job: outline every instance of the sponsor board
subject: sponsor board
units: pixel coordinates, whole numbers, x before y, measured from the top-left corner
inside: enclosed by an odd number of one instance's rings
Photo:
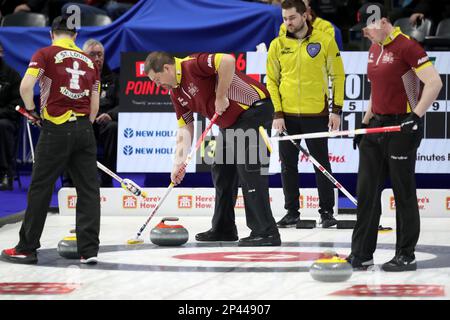
[[[101,209],[102,215],[121,216],[127,216],[140,215],[147,216],[157,205],[167,190],[166,188],[142,188],[148,195],[145,199],[131,195],[125,190],[121,188],[101,188]],[[175,188],[170,193],[164,203],[159,209],[158,214],[162,216],[167,215],[191,216],[205,215],[212,216],[215,204],[215,190],[212,188]],[[299,200],[302,216],[309,216],[318,218],[319,199],[317,189],[310,188],[300,189],[301,196]],[[61,188],[58,194],[59,211],[61,215],[74,215],[76,210],[76,192],[75,188]],[[284,216],[285,212],[284,205],[284,197],[282,188],[272,188],[270,191],[270,203],[274,216]],[[235,206],[236,215],[245,215],[245,205],[243,196],[240,189]],[[337,189],[334,189],[335,203],[338,203],[338,194]],[[333,208],[337,213],[337,205]]]
[[[446,189],[417,189],[417,198],[418,206],[421,217],[450,217],[450,190]],[[394,197],[392,189],[384,189],[381,196],[382,206],[382,211],[383,215],[390,216],[394,216],[396,208],[395,197]]]
[[[175,151],[176,147],[177,123],[176,117],[174,113],[119,113],[118,129],[117,172],[172,172]],[[196,153],[187,168],[187,172],[195,172]],[[194,125],[194,137],[196,133],[196,129]]]
[[[148,79],[143,70],[143,63],[148,53],[144,52],[128,52],[122,54],[121,73],[120,112],[142,112],[134,117],[130,116],[129,120],[119,119],[119,125],[129,129],[136,123],[142,123],[140,130],[166,130],[173,127],[176,131],[176,121],[168,91],[156,85]],[[417,153],[416,173],[450,173],[450,145],[448,141],[450,134],[450,84],[448,80],[450,72],[450,52],[429,52],[428,56],[441,76],[444,86],[426,114],[424,120],[424,137]],[[341,52],[346,74],[344,89],[344,103],[341,121],[341,130],[351,130],[359,127],[369,101],[371,88],[366,75],[368,56],[368,52]],[[148,141],[141,144],[134,143],[121,145],[118,151],[118,168],[124,168],[124,172],[170,172],[174,145],[168,136],[165,144],[157,145],[159,157],[151,156],[152,143],[151,137],[147,136]],[[352,137],[338,137],[329,139],[329,155],[332,171],[338,173],[357,173],[359,154],[352,146]],[[236,69],[265,84],[267,52],[238,52],[233,54],[236,59]],[[209,159],[214,153],[214,134],[207,138],[201,148],[202,155],[197,160],[196,172],[209,170],[209,166],[202,164],[204,159]],[[278,150],[271,155],[270,173],[280,173]],[[314,173],[313,166],[300,154],[299,167],[300,172]],[[172,124],[159,121],[158,112],[172,114]],[[130,165],[135,159],[148,157],[147,163],[136,162],[139,165]],[[200,117],[198,119],[204,129],[207,121]],[[190,53],[174,53],[179,57],[186,56]],[[123,135],[119,129],[119,142],[123,140]],[[200,136],[198,131],[194,137]]]

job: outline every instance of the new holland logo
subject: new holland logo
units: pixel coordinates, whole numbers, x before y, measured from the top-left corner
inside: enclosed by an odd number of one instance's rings
[[[123,151],[124,155],[127,155],[128,156],[133,154],[133,147],[129,145],[123,147]]]
[[[126,128],[124,131],[124,137],[127,138],[132,138],[134,134],[134,133],[133,129],[129,128]]]

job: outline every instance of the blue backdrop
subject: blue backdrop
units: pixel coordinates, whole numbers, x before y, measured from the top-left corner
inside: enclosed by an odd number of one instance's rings
[[[193,52],[197,51],[216,52],[226,52],[255,51],[257,45],[262,42],[269,46],[271,40],[276,37],[282,20],[280,7],[271,5],[232,0],[141,0],[134,7],[113,23],[104,27],[81,27],[76,43],[80,46],[89,38],[95,38],[104,44],[108,65],[113,69],[120,68],[120,53],[128,51],[143,51],[164,50],[174,52]],[[6,62],[20,73],[23,74],[32,55],[37,49],[50,45],[50,28],[8,27],[1,27],[0,32],[0,40],[4,48]]]

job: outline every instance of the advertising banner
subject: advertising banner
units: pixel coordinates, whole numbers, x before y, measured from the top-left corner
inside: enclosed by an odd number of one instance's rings
[[[418,189],[417,194],[418,206],[421,217],[450,217],[450,190],[446,189]],[[391,217],[395,217],[395,213],[396,207],[394,195],[392,189],[385,189],[382,193],[381,200],[382,198],[382,214]]]
[[[149,195],[144,199],[133,195],[121,188],[101,188],[101,214],[106,215],[129,216],[148,216],[156,206],[167,190],[166,188],[142,188]],[[169,216],[192,216],[201,215],[212,216],[214,211],[215,201],[215,190],[212,188],[182,188],[177,187],[172,190],[158,211],[158,217]],[[317,189],[313,188],[300,189],[300,210],[303,216],[307,216],[318,218],[319,199]],[[58,194],[59,211],[61,215],[75,215],[77,197],[75,188],[61,188]],[[280,188],[272,188],[270,191],[270,200],[271,206],[274,216],[281,216],[285,215],[283,190]],[[235,209],[236,214],[243,216],[245,212],[244,200],[241,189],[239,191]],[[338,204],[338,194],[337,189],[334,189],[335,204]],[[337,213],[337,205],[333,208]]]
[[[140,161],[153,161],[147,164],[136,162],[136,167],[123,150],[125,141],[123,129],[131,128],[136,123],[140,123],[140,130],[161,130],[167,128],[171,130],[176,130],[173,110],[167,90],[157,87],[146,76],[142,70],[147,53],[122,53],[121,90],[120,103],[122,113],[142,112],[138,114],[130,114],[119,118],[119,143],[122,147],[118,147],[118,167],[126,172],[163,172],[170,169],[171,165],[152,162],[158,160],[166,160],[170,157],[149,157],[145,159],[140,153]],[[450,94],[450,84],[448,80],[450,72],[450,52],[428,52],[430,58],[440,75],[444,85],[436,101],[433,102],[425,117],[424,138],[418,150],[416,173],[450,173],[450,105],[448,101]],[[351,130],[359,127],[370,97],[370,85],[367,79],[367,52],[341,52],[346,73],[345,90],[345,98],[341,123],[341,130]],[[356,173],[358,168],[359,151],[352,148],[352,137],[338,137],[329,139],[329,156],[333,173]],[[265,84],[266,80],[266,64],[267,52],[247,52],[245,53],[234,53],[236,60],[236,69],[246,73],[253,78]],[[215,141],[214,136],[218,133],[217,126],[206,139],[197,155],[195,172],[208,171],[215,149]],[[270,173],[276,173],[280,172],[278,150],[276,143],[270,162]],[[313,165],[300,153],[299,164],[299,172],[313,172]],[[196,129],[196,140],[206,126],[207,120],[198,115]],[[162,113],[172,114],[172,121],[160,120],[161,116],[156,116],[151,113]],[[167,136],[166,143],[161,139],[160,145],[173,145],[174,140]],[[151,145],[155,142],[150,137],[146,137],[149,141],[144,143],[144,136],[140,143]],[[177,54],[182,57],[188,54]],[[306,147],[303,140],[302,145]]]

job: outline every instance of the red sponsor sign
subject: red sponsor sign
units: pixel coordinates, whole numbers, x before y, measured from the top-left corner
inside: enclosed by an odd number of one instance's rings
[[[126,96],[131,95],[138,95],[136,96],[143,95],[167,95],[169,94],[169,90],[160,86],[157,86],[154,82],[149,80],[147,81],[137,81],[129,80],[126,85],[125,92],[124,92]]]
[[[396,206],[395,205],[395,200],[394,196],[391,196],[389,201],[390,207],[391,210],[395,210]]]
[[[449,210],[450,210],[450,197],[447,197],[446,200],[446,209]]]
[[[329,154],[329,159],[330,163],[347,163],[347,159],[346,159],[345,155],[337,155],[330,153]],[[309,159],[306,155],[302,153],[299,157],[299,163],[308,162],[309,160]]]
[[[67,197],[67,206],[69,209],[73,209],[76,208],[77,196],[74,196],[72,195]]]
[[[72,292],[81,286],[79,284],[61,283],[43,283],[33,282],[25,283],[27,282],[11,283],[6,283],[0,283],[0,294],[9,295],[48,295],[67,294]]]
[[[191,209],[193,204],[193,202],[192,195],[179,195],[178,198],[178,208],[183,209]]]
[[[237,198],[235,206],[236,209],[243,209],[245,208],[244,201],[244,197],[240,195]]]
[[[122,207],[125,209],[136,209],[137,207],[137,201],[136,197],[132,196],[124,195],[122,201]]]
[[[144,71],[144,66],[145,62],[143,61],[137,61],[135,62],[136,70],[136,77],[145,77],[147,76]]]
[[[300,209],[314,209],[319,207],[319,198],[318,196],[306,195],[308,196],[300,195],[299,200]]]
[[[418,198],[420,197],[417,198],[418,206],[419,210],[425,210],[426,208],[426,204],[430,203],[430,199],[427,197]],[[389,202],[389,206],[391,210],[395,210],[396,208],[395,198],[394,196],[390,196]]]
[[[337,296],[353,296],[378,297],[440,297],[445,296],[445,291],[444,286],[436,285],[414,285],[410,284],[406,285],[394,285],[373,285],[369,286],[365,285],[356,285],[343,290],[338,291],[331,294]]]
[[[248,74],[246,75],[253,79],[259,82],[263,82],[261,80],[261,74]]]

